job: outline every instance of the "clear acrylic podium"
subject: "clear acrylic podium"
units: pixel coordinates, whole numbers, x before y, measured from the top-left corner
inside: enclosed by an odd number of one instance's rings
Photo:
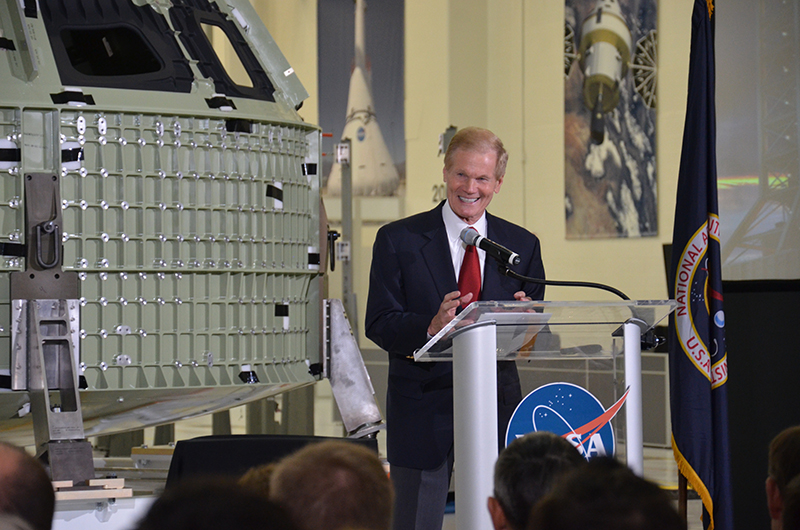
[[[493,467],[498,455],[497,442],[497,376],[495,364],[497,360],[526,359],[532,361],[571,358],[609,358],[623,351],[625,383],[629,390],[625,406],[627,464],[639,475],[643,475],[643,446],[641,368],[641,336],[670,314],[677,307],[674,300],[660,301],[582,302],[476,302],[470,305],[413,355],[418,362],[452,362],[454,386],[455,488],[457,501],[456,526],[459,530],[490,530],[492,526],[487,507],[487,498],[493,494]]]

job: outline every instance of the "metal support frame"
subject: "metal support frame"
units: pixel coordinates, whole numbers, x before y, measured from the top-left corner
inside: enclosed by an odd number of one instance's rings
[[[355,250],[354,241],[354,201],[352,189],[352,180],[351,139],[345,138],[337,147],[337,161],[341,167],[341,176],[342,180],[341,189],[342,242],[336,243],[341,247],[350,248],[346,256],[341,256],[342,266],[342,301],[346,312],[349,317],[350,324],[357,341],[358,335],[358,319],[356,295],[354,289],[354,254]]]
[[[26,271],[11,273],[12,325],[12,390],[28,390],[33,420],[37,455],[48,461],[52,480],[70,480],[75,484],[95,478],[91,444],[85,440],[79,390],[79,340],[80,326],[78,273],[61,271],[62,224],[59,176],[51,173],[25,174]]]

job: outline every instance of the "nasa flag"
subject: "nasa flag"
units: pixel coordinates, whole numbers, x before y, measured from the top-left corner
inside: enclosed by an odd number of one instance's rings
[[[727,369],[721,272],[715,143],[715,80],[713,10],[712,0],[695,0],[692,19],[692,32],[687,109],[680,165],[673,236],[671,268],[671,295],[679,305],[670,318],[670,387],[673,451],[679,470],[702,499],[704,529],[732,530],[731,490],[727,412]]]

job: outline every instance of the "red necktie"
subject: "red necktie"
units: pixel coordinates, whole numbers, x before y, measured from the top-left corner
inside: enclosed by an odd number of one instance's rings
[[[472,245],[468,245],[463,259],[458,281],[458,287],[461,297],[465,296],[469,292],[473,293],[473,296],[468,303],[470,303],[480,300],[481,280],[480,263],[476,247]],[[462,303],[462,307],[467,305]]]

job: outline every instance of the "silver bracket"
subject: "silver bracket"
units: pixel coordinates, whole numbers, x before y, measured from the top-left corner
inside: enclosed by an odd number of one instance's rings
[[[357,438],[375,435],[378,430],[386,427],[374,397],[374,389],[356,341],[346,317],[341,299],[324,300],[324,314],[323,339],[324,349],[323,376],[329,379],[335,400],[339,409],[348,437]]]
[[[91,444],[85,440],[79,390],[80,286],[77,272],[62,270],[60,177],[53,173],[25,173],[25,200],[26,270],[10,273],[10,289],[12,313],[12,390],[28,390],[37,456],[46,457],[52,480],[70,480],[76,484],[95,478]]]
[[[78,362],[76,354],[79,337],[79,300],[18,300],[12,300],[12,317],[14,324],[12,328],[12,364],[14,368],[12,376],[12,388],[18,388],[23,378],[26,382],[33,419],[37,455],[47,454],[52,479],[82,482],[94,478],[94,469],[91,446],[84,438],[84,432],[79,391]]]

